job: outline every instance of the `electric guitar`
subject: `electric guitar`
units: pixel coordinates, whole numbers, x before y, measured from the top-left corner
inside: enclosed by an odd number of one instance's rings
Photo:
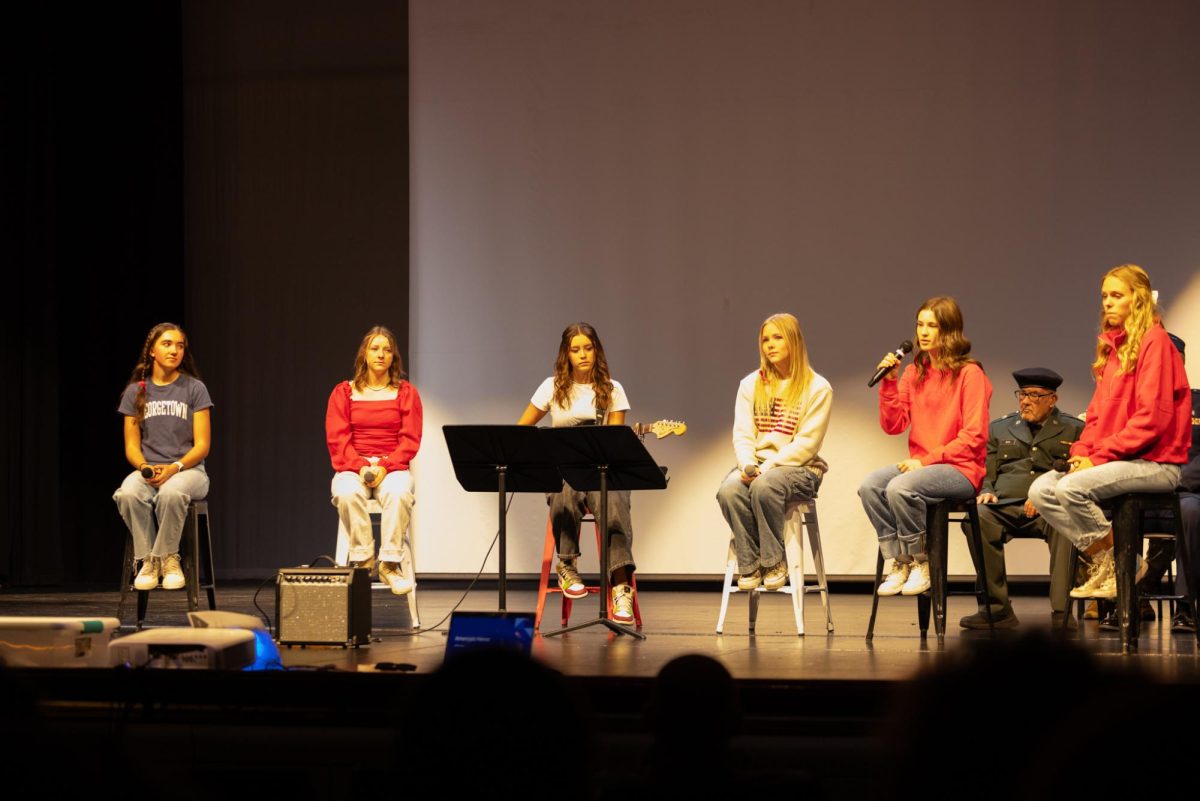
[[[682,436],[687,431],[687,427],[684,422],[676,420],[664,420],[666,419],[649,424],[636,424],[632,427],[638,436],[643,438],[647,433],[653,433],[659,440],[671,434]]]

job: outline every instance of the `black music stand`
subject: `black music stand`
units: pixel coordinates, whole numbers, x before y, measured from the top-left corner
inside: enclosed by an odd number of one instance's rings
[[[609,588],[609,540],[607,524],[607,495],[609,490],[631,490],[666,489],[666,477],[631,427],[620,425],[601,426],[585,426],[545,429],[543,435],[551,444],[550,452],[564,480],[575,490],[581,492],[598,491],[600,495],[600,510],[591,510],[598,520],[601,533],[600,564],[600,602],[598,618],[543,635],[550,637],[599,624],[619,634],[628,634],[644,640],[646,635],[611,621],[607,615]]]
[[[457,480],[467,492],[497,492],[499,500],[499,564],[498,581],[499,611],[506,612],[506,492],[559,492],[562,487],[562,478],[555,466],[547,441],[535,427],[518,425],[444,425],[443,430]]]

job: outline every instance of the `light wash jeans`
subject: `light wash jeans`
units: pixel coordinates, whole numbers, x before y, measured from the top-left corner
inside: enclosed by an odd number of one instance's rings
[[[1029,500],[1052,527],[1072,542],[1078,550],[1083,551],[1107,534],[1112,526],[1096,502],[1131,492],[1173,492],[1179,482],[1181,465],[1159,463],[1143,460],[1109,462],[1076,472],[1068,473],[1050,471],[1039,476],[1030,487]]]
[[[815,498],[823,477],[806,467],[776,466],[756,478],[747,486],[741,479],[741,470],[736,468],[726,476],[717,493],[717,501],[733,533],[739,573],[750,573],[759,568],[769,569],[784,561],[784,531],[786,506],[795,501],[806,502]]]
[[[599,524],[600,492],[577,492],[564,482],[561,492],[547,494],[557,552],[559,560],[571,560],[579,555],[579,527],[585,511],[590,510]],[[607,520],[610,575],[621,568],[628,567],[631,572],[636,569],[632,552],[631,496],[629,491],[609,490],[607,494],[608,501]]]
[[[203,500],[207,495],[210,482],[203,465],[179,472],[157,488],[148,484],[136,470],[128,475],[113,496],[122,517],[132,536],[134,557],[141,561],[151,556],[161,558],[178,553],[188,505],[193,500]]]
[[[925,534],[928,504],[948,500],[973,500],[977,492],[970,481],[959,471],[950,465],[936,464],[905,473],[893,465],[878,469],[864,479],[858,491],[865,511],[877,534],[880,550],[884,558],[911,557],[924,561],[926,557]]]
[[[405,534],[408,529],[414,502],[413,482],[410,470],[395,470],[387,473],[378,487],[372,488],[365,486],[357,472],[345,471],[336,473],[331,482],[332,503],[338,510],[339,522],[349,536],[348,561],[358,562],[367,560],[375,556],[373,532],[367,504],[373,496],[381,505],[379,561],[402,562]]]

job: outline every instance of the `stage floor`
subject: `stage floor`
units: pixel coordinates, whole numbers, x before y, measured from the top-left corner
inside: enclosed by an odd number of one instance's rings
[[[796,635],[788,597],[762,597],[755,636],[748,634],[747,596],[732,596],[723,635],[714,632],[721,596],[716,592],[644,589],[639,596],[646,640],[610,634],[601,626],[559,637],[537,637],[533,655],[569,676],[646,678],[655,676],[664,664],[681,654],[696,653],[717,657],[738,680],[820,681],[902,681],[959,649],[988,640],[987,632],[968,632],[957,625],[958,618],[975,610],[973,598],[951,597],[945,647],[940,650],[932,633],[924,643],[918,633],[914,598],[881,598],[874,643],[864,640],[872,599],[864,592],[836,592],[831,597],[835,631],[827,635],[819,599],[811,595],[806,604],[806,637]],[[412,634],[406,601],[380,588],[372,591],[373,643],[363,648],[315,647],[281,649],[284,666],[296,669],[374,672],[376,663],[407,663],[418,673],[430,673],[442,663],[447,614],[463,596],[463,589],[428,580],[419,586],[420,622],[433,630]],[[1192,682],[1200,678],[1200,662],[1194,636],[1170,633],[1168,620],[1143,624],[1137,655],[1121,656],[1118,633],[1099,631],[1095,621],[1086,621],[1080,632],[1068,636],[1105,662],[1135,666],[1166,682]],[[119,596],[116,592],[7,591],[0,595],[0,615],[115,616]],[[186,594],[159,590],[152,593],[146,622],[147,626],[186,626]],[[1049,630],[1049,606],[1044,597],[1016,597],[1013,604],[1022,626],[996,635],[1009,639],[1039,626]],[[253,601],[256,584],[239,583],[220,586],[217,601],[221,609],[257,615]],[[458,608],[485,611],[498,608],[495,587],[471,591]],[[536,598],[534,590],[519,585],[507,595],[508,610],[533,610]],[[591,598],[575,603],[572,622],[582,622],[596,615],[598,602]],[[552,595],[543,624],[544,633],[559,628],[558,598]],[[259,594],[258,605],[274,616],[273,586],[269,583]],[[130,597],[124,623],[133,622],[134,602]]]

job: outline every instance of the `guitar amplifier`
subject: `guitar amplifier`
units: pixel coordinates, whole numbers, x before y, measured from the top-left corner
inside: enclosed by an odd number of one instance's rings
[[[371,631],[371,582],[367,568],[292,568],[279,570],[277,577],[276,618],[278,625],[278,642],[282,645],[337,645],[348,647],[368,644]]]

